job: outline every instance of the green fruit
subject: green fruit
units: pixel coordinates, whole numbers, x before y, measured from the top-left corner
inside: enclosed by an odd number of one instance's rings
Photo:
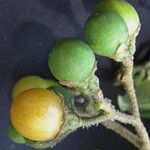
[[[16,97],[24,91],[32,88],[44,88],[44,89],[48,88],[52,86],[56,86],[58,84],[52,80],[47,80],[42,78],[38,76],[32,75],[29,76],[27,76],[22,78],[18,81],[17,82],[14,87],[12,92],[12,96],[13,100],[17,98]]]
[[[86,80],[90,76],[93,71],[95,63],[95,58],[94,54],[88,45],[81,41],[75,38],[67,38],[69,39],[65,39],[58,42],[53,46],[52,51],[49,55],[49,62],[48,60],[49,67],[52,73],[55,77],[57,79],[61,81],[78,82],[80,82]]]
[[[97,5],[95,12],[97,12],[103,10],[109,10],[114,12],[121,16],[126,23],[128,28],[129,34],[130,36],[134,34],[136,31],[138,27],[140,22],[138,14],[134,8],[131,4],[124,0],[103,0],[102,2]]]
[[[10,139],[14,142],[20,144],[24,144],[25,143],[25,139],[24,138],[21,134],[17,132],[15,128],[13,126],[11,122],[10,122],[7,129],[7,134]]]
[[[126,25],[122,18],[116,14],[110,11],[101,11],[97,13],[95,13],[89,17],[85,25],[85,35],[88,42],[91,47],[95,53],[100,55],[112,58],[115,54],[120,45],[127,42],[128,36],[128,30]]]

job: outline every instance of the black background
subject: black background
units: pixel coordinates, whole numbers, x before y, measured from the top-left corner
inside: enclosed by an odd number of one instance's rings
[[[0,0],[0,150],[30,150],[31,148],[25,146],[12,143],[7,137],[5,132],[9,119],[9,113],[11,102],[11,91],[14,84],[17,80],[23,76],[33,74],[39,75],[46,78],[51,78],[47,63],[48,54],[54,42],[65,37],[75,36],[83,39],[83,28],[85,21],[96,4],[100,0]],[[107,130],[101,126],[97,127],[93,127],[89,129],[80,129],[70,135],[62,142],[55,147],[54,150],[130,150],[136,149],[128,142],[112,132]],[[122,89],[116,88],[112,86],[112,65],[108,59],[97,56],[99,70],[97,73],[100,79],[106,81],[101,81],[102,88],[106,96],[115,100],[118,93],[122,93]],[[150,40],[150,4],[149,0],[138,1],[132,0],[131,2],[136,8],[139,13],[142,24],[142,28],[137,41],[137,48],[143,43]],[[144,120],[144,122],[150,134],[150,127],[149,129],[150,122]],[[106,70],[106,75],[102,74],[100,70]]]

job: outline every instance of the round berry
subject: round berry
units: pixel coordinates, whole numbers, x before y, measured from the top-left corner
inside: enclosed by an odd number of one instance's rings
[[[65,39],[58,42],[54,45],[50,54],[49,55],[49,62],[48,60],[49,67],[51,71],[55,78],[61,81],[80,82],[86,80],[90,76],[93,71],[95,63],[95,58],[94,54],[89,46],[85,43],[75,38],[67,38],[69,39]]]
[[[14,101],[16,97],[21,93],[26,90],[34,88],[43,88],[45,89],[49,87],[56,86],[57,84],[57,83],[51,80],[47,80],[42,78],[38,76],[32,75],[28,75],[30,76],[26,76],[22,78],[18,81],[16,83],[14,87],[12,93],[12,97]]]
[[[114,12],[121,16],[126,23],[128,28],[129,34],[130,36],[134,34],[136,31],[138,27],[140,22],[138,14],[134,8],[131,4],[124,0],[104,0],[98,4],[95,11],[97,12],[103,10],[109,10]]]
[[[18,95],[16,99],[13,103],[11,108],[10,115],[11,120],[14,127],[21,135],[31,140],[38,141],[43,141],[55,139],[55,138],[59,133],[64,122],[64,108],[63,103],[59,97],[51,91],[50,91],[46,89],[38,88],[34,88],[36,89],[30,89],[23,92],[19,95]]]
[[[108,57],[113,58],[113,55],[115,55],[116,51],[122,43],[127,43],[128,35],[128,30],[126,25],[123,19],[115,13],[110,11],[100,11],[100,12],[92,14],[88,19],[85,25],[85,35],[88,42],[91,47],[95,53],[100,55]]]

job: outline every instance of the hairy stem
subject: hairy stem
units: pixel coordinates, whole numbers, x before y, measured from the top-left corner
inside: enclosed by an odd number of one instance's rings
[[[144,126],[141,120],[140,121],[140,117],[139,120],[138,119],[135,125],[135,128],[137,132],[140,139],[141,147],[141,149],[139,150],[150,150],[150,142],[148,134],[145,127]]]
[[[133,74],[133,57],[131,56],[123,62],[123,74],[122,81],[124,85],[124,87],[129,98],[131,105],[131,111],[133,115],[137,118],[141,117],[140,116],[140,113],[139,112],[137,100],[135,92],[133,77],[132,72]]]
[[[107,113],[108,113],[112,120],[116,120],[126,124],[129,124],[134,125],[136,122],[136,120],[133,116],[129,115],[126,114],[119,111],[115,109],[115,106],[111,104],[111,100],[107,98],[103,98],[103,94],[101,90],[99,88],[99,92],[98,90],[96,96],[95,94],[95,99],[96,99],[100,102],[101,106],[101,109],[105,111]]]
[[[141,142],[141,146],[140,150],[150,150],[150,142],[148,134],[140,118],[140,115],[138,106],[137,99],[134,86],[133,75],[132,76],[133,70],[133,56],[130,56],[125,62],[124,60],[123,67],[123,75],[122,79],[124,86],[125,89],[129,98],[131,105],[131,111],[133,115],[136,120],[135,124],[132,125],[135,127],[135,128],[139,137]]]
[[[134,115],[128,115],[117,110],[114,108],[116,107],[111,104],[111,100],[104,98],[103,93],[99,87],[99,83],[97,78],[93,73],[89,79],[83,84],[75,85],[75,87],[79,92],[95,101],[99,101],[99,109],[105,112],[104,114],[99,114],[99,115],[87,118],[82,118],[81,116],[77,116],[77,120],[78,124],[77,124],[76,128],[83,127],[89,127],[93,125],[101,123],[105,121],[111,120],[112,121],[119,121],[119,122],[132,125],[136,129],[138,137],[138,140],[136,135],[132,136],[133,138],[134,139],[128,138],[129,141],[135,145],[141,150],[150,150],[150,143],[148,135],[144,126],[141,120],[140,121],[140,116],[134,86],[132,73],[133,69],[133,59],[132,54],[127,60],[123,62],[123,73],[122,80],[124,84],[125,89],[130,100],[131,105],[132,109],[132,114]],[[126,135],[125,133],[124,137],[131,137],[132,133],[131,134],[129,130],[123,128],[124,129],[116,132],[120,134],[123,136],[125,130],[126,131],[127,130]],[[74,87],[74,85],[66,83],[62,83],[69,87]],[[111,130],[115,130],[115,128]],[[123,129],[122,128],[118,128],[121,129]],[[140,144],[140,149],[139,147]]]
[[[119,123],[118,122],[110,121],[104,121],[106,122],[102,122],[101,124],[108,129],[112,130],[117,133],[122,137],[129,141],[130,142],[136,147],[140,149],[141,146],[140,143],[138,136],[135,135],[130,131]]]
[[[79,120],[79,127],[91,127],[93,125],[97,125],[107,120],[111,119],[111,116],[107,115],[101,115],[91,118],[83,118]]]
[[[101,109],[102,109],[111,115],[111,120],[116,120],[122,123],[129,124],[131,124],[136,130],[140,140],[140,150],[150,150],[150,143],[149,139],[148,134],[141,120],[140,119],[139,111],[136,97],[134,88],[133,79],[131,78],[129,79],[133,81],[132,82],[128,82],[126,83],[127,87],[128,96],[130,96],[130,99],[133,98],[131,101],[134,112],[132,113],[136,113],[135,112],[139,115],[127,115],[124,113],[119,112],[121,111],[116,110],[114,106],[111,103],[111,101],[105,98],[103,98],[103,94],[101,90],[98,91],[95,97],[97,99],[101,102]],[[128,83],[133,85],[127,85]],[[130,142],[132,143],[132,139]],[[131,93],[132,92],[134,93]]]
[[[134,125],[136,124],[136,120],[133,116],[129,115],[126,114],[119,111],[114,108],[113,109],[113,104],[111,107],[107,104],[102,103],[102,105],[101,103],[103,109],[105,113],[103,114],[101,114],[92,118],[83,118],[80,120],[81,124],[81,126],[88,126],[88,125],[90,126],[96,124],[98,124],[107,120],[116,120],[122,123],[127,124]]]

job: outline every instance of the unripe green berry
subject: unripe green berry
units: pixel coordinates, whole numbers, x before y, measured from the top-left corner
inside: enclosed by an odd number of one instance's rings
[[[100,55],[112,58],[115,54],[120,45],[124,43],[125,44],[127,43],[128,35],[128,30],[126,24],[122,18],[115,13],[110,11],[100,11],[100,12],[92,14],[88,19],[85,25],[85,35],[88,42],[91,47],[95,53]]]
[[[134,34],[136,31],[138,27],[140,22],[138,14],[134,8],[131,4],[124,0],[104,0],[98,4],[95,11],[96,12],[103,10],[109,10],[114,12],[121,16],[126,23],[128,28],[129,34],[130,36]]]
[[[60,81],[74,82],[76,83],[81,82],[85,80],[90,76],[93,71],[95,62],[95,58],[94,54],[88,45],[81,41],[75,38],[68,38],[58,42],[54,45],[50,54],[49,55],[49,59],[48,61],[49,67],[54,77]]]

